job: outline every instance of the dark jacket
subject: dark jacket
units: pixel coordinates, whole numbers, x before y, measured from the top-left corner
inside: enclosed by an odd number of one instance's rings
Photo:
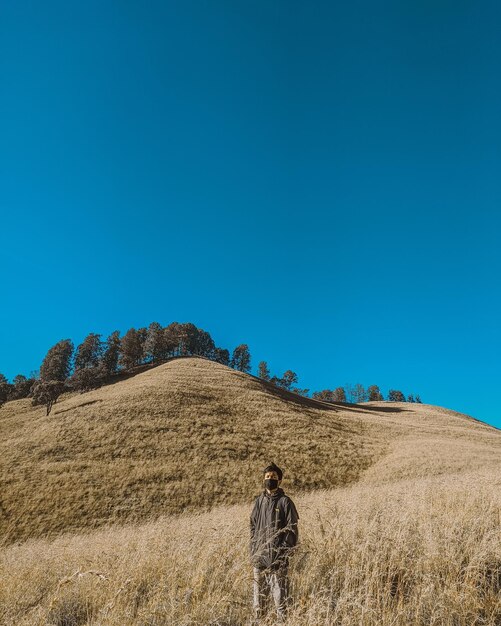
[[[261,569],[277,569],[281,565],[286,565],[292,549],[298,542],[298,521],[299,517],[293,501],[284,492],[280,487],[274,494],[269,495],[266,490],[255,498],[253,509],[250,518],[250,555],[252,564]]]

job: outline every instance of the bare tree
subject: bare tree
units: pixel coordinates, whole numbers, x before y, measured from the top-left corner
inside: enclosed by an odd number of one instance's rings
[[[346,393],[347,400],[349,403],[353,403],[355,401],[354,397],[354,386],[350,383],[346,383],[344,386]]]
[[[354,385],[353,390],[353,395],[355,403],[367,402],[367,393],[362,384],[358,383]]]
[[[339,387],[334,390],[333,395],[333,401],[336,402],[346,402],[346,395],[345,390],[343,387]]]

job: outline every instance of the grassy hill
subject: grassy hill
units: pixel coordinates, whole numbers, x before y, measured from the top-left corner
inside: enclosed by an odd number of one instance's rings
[[[176,626],[241,626],[249,621],[251,572],[247,558],[249,502],[260,489],[261,468],[272,459],[285,469],[284,489],[293,496],[300,514],[300,545],[291,570],[293,604],[289,625],[396,626],[498,626],[501,622],[500,474],[501,431],[443,407],[404,403],[324,404],[280,390],[258,379],[201,358],[181,358],[94,392],[64,395],[47,418],[44,407],[31,407],[28,400],[9,402],[0,409],[0,513],[3,548],[0,552],[0,623],[9,626]]]
[[[284,488],[292,494],[347,485],[359,480],[376,482],[480,467],[497,462],[501,448],[500,431],[468,417],[439,407],[402,403],[326,404],[286,392],[256,378],[202,358],[179,358],[110,386],[86,393],[64,395],[47,417],[43,407],[32,407],[27,399],[7,403],[0,410],[0,532],[5,543],[43,536],[54,536],[67,530],[87,530],[108,524],[156,519],[160,515],[210,509],[213,505],[247,503],[260,489],[260,469],[272,459],[285,469]]]

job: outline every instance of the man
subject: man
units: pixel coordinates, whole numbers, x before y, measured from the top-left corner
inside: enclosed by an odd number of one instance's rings
[[[295,505],[280,486],[283,476],[282,470],[273,463],[263,470],[264,490],[255,500],[250,519],[250,555],[253,568],[253,604],[255,624],[259,624],[259,620],[263,615],[269,592],[273,597],[277,616],[282,623],[285,619],[288,599],[288,566],[291,553],[298,540],[298,515]]]

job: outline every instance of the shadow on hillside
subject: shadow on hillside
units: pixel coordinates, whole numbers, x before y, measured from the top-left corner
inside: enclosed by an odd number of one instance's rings
[[[338,407],[332,403],[329,403],[320,401],[294,393],[278,387],[273,384],[263,380],[258,379],[260,384],[266,388],[266,390],[269,394],[279,398],[283,401],[305,407],[324,410],[338,412]]]
[[[98,399],[89,401],[76,405],[75,405],[65,409],[59,410],[54,412],[54,414],[58,414],[66,412],[85,406],[91,405],[102,401],[101,399]]]
[[[352,411],[356,413],[399,413],[408,410],[393,406],[376,407],[342,402],[333,403],[302,396],[296,393],[278,387],[272,383],[253,376],[258,383],[266,388],[267,392],[276,397],[280,398],[281,400],[305,407],[326,411],[332,411],[337,412],[342,409],[344,411]]]
[[[366,406],[358,404],[342,403],[337,403],[347,410],[351,410],[355,412],[369,413],[398,413],[408,411],[411,409],[390,406],[384,407],[380,407]]]

